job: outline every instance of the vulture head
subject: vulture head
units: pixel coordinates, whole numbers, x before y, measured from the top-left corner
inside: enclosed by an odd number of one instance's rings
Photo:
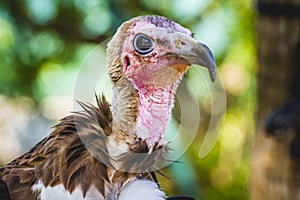
[[[108,45],[107,50],[107,61],[109,70],[109,74],[114,87],[114,93],[112,105],[113,118],[118,129],[124,132],[133,134],[145,141],[150,148],[159,145],[164,144],[163,137],[171,111],[175,91],[180,80],[189,67],[194,64],[208,69],[211,79],[214,80],[216,75],[216,67],[213,56],[209,48],[192,37],[191,32],[187,29],[172,21],[164,17],[158,16],[141,16],[132,19],[122,24]],[[129,109],[136,110],[132,113]]]

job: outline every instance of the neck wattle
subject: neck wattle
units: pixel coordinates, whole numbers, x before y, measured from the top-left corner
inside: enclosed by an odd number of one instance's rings
[[[136,123],[136,132],[137,136],[143,139],[147,142],[149,146],[159,145],[164,144],[163,136],[166,130],[170,116],[173,103],[173,98],[175,89],[175,85],[164,87],[145,87],[138,90],[138,113]]]

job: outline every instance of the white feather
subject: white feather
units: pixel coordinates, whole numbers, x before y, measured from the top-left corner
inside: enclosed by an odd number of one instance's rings
[[[37,191],[40,193],[39,196],[41,200],[104,200],[102,194],[98,192],[94,186],[93,186],[89,189],[85,197],[83,197],[83,194],[81,190],[81,187],[77,187],[70,195],[70,192],[66,191],[63,185],[62,184],[52,187],[49,186],[45,187],[43,183],[40,180],[39,182],[33,185],[31,189],[33,190],[31,191]]]
[[[119,195],[119,196],[118,200],[165,200],[166,198],[164,192],[162,192],[156,183],[148,180],[139,179],[135,179],[135,180],[129,182],[124,186]]]

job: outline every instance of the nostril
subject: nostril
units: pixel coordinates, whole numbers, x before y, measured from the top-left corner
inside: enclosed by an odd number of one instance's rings
[[[127,71],[128,67],[129,65],[130,67],[130,60],[128,56],[125,56],[124,59],[124,70]]]

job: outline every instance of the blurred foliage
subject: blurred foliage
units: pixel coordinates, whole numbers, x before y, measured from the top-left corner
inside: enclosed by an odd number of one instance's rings
[[[196,38],[205,43],[213,50],[227,94],[227,114],[223,132],[217,144],[211,153],[205,159],[199,159],[197,154],[204,134],[199,134],[193,144],[180,160],[183,164],[174,163],[165,171],[175,182],[160,177],[162,187],[169,194],[186,194],[199,197],[197,199],[224,200],[247,199],[248,194],[247,187],[249,179],[249,152],[253,130],[253,117],[255,97],[255,41],[253,28],[254,12],[251,0],[240,0],[236,1],[226,0],[155,0],[151,1],[143,0],[66,0],[62,1],[54,0],[1,0],[0,8],[0,95],[10,99],[31,99],[31,106],[44,109],[43,105],[52,103],[55,107],[55,97],[66,95],[72,95],[74,82],[81,63],[88,53],[92,49],[99,43],[113,35],[119,25],[124,21],[134,16],[150,14],[162,15],[168,17],[193,31]],[[199,133],[205,132],[205,127],[200,127]],[[202,120],[206,120],[210,116],[206,116]],[[53,97],[49,103],[49,96]]]

